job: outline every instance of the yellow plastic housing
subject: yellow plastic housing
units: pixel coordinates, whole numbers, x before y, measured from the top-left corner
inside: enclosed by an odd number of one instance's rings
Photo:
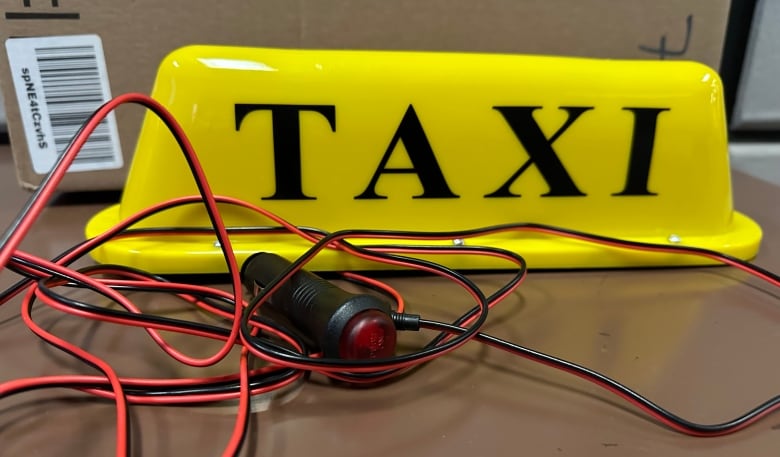
[[[356,228],[444,231],[515,222],[537,222],[631,240],[699,246],[747,259],[756,255],[762,232],[755,222],[733,210],[722,86],[716,71],[695,62],[627,61],[515,55],[307,50],[194,46],[174,51],[161,64],[152,95],[172,111],[190,137],[215,192],[263,206],[296,224],[329,230]],[[164,125],[152,115],[146,115],[121,203],[97,214],[87,225],[86,236],[93,237],[127,216],[166,199],[198,193],[183,157]],[[701,264],[707,262],[697,257],[618,250],[540,234],[512,233],[468,239],[465,244],[495,245],[522,254],[532,268],[579,268]],[[97,261],[123,264],[161,273],[205,273],[226,271],[213,235],[135,237],[111,241],[94,252]],[[287,235],[236,235],[232,238],[239,260],[261,249],[294,259],[310,244]],[[210,225],[201,205],[168,210],[138,224],[142,227],[201,227]],[[311,264],[314,269],[386,268],[327,251]],[[451,256],[440,260],[458,269],[502,268],[508,264],[493,258]],[[229,227],[270,225],[263,217],[231,207],[222,207]]]

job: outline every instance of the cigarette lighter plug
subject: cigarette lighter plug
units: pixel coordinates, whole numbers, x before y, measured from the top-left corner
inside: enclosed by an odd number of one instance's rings
[[[300,270],[280,286],[263,306],[269,308],[285,317],[305,335],[316,342],[326,357],[352,359],[388,358],[394,356],[396,341],[396,328],[391,316],[390,304],[377,297],[367,294],[352,294],[308,271]],[[290,262],[275,254],[261,252],[250,256],[242,266],[242,277],[245,287],[255,294],[290,267]]]

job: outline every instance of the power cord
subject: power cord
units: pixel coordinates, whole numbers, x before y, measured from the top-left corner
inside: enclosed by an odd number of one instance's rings
[[[19,379],[0,383],[0,399],[31,390],[65,387],[115,401],[117,417],[116,456],[130,456],[129,404],[198,404],[235,399],[240,401],[233,431],[222,455],[237,456],[246,436],[251,396],[280,389],[316,372],[349,383],[373,383],[394,378],[461,347],[470,341],[480,342],[583,378],[618,395],[664,425],[692,436],[716,436],[736,432],[779,408],[780,397],[775,397],[729,421],[711,425],[693,423],[673,414],[620,383],[590,369],[480,332],[491,308],[516,291],[526,277],[527,267],[522,256],[502,249],[468,245],[450,246],[418,244],[446,239],[462,239],[500,232],[536,232],[624,249],[700,256],[738,268],[780,288],[780,276],[752,264],[717,252],[691,247],[632,242],[534,223],[520,223],[467,230],[435,233],[380,230],[345,230],[333,233],[294,225],[264,209],[238,199],[213,195],[194,150],[177,122],[161,104],[142,94],[125,94],[106,103],[89,118],[0,240],[0,266],[24,277],[0,294],[0,306],[23,292],[21,316],[26,325],[45,342],[100,370],[103,376],[67,375]],[[140,104],[155,113],[169,128],[183,152],[200,193],[163,202],[130,217],[99,236],[82,242],[49,261],[17,249],[49,200],[59,182],[95,127],[115,108],[126,103]],[[119,377],[107,362],[41,328],[31,316],[38,302],[63,312],[92,320],[143,328],[162,350],[178,362],[196,367],[214,366],[236,347],[242,352],[237,371],[229,375],[182,379],[150,379]],[[346,279],[379,292],[381,299],[359,298],[360,304],[323,283],[315,287],[294,287],[306,274],[303,267],[323,249],[336,249],[368,261],[419,271],[449,279],[473,299],[475,305],[452,323],[435,322],[406,312],[402,295],[382,281],[352,272],[344,273]],[[200,285],[180,283],[150,273],[118,265],[97,265],[73,270],[68,266],[110,239],[141,236],[174,236],[186,234],[215,236],[224,255],[232,287],[230,292]],[[230,237],[291,232],[312,243],[311,248],[293,262],[279,263],[260,278],[251,275],[245,262],[243,278],[230,244]],[[489,255],[505,260],[516,272],[500,289],[487,296],[469,277],[437,263],[420,259],[419,255]],[[222,318],[226,325],[206,324],[144,312],[122,292],[135,291],[171,294],[201,310]],[[134,228],[135,224],[152,215],[178,206],[204,204],[212,227]],[[223,342],[219,350],[207,358],[192,357],[167,344],[159,330],[188,334]],[[216,203],[241,206],[262,215],[275,226],[226,228]],[[430,342],[413,353],[394,355],[396,331],[434,331]],[[63,291],[76,288],[89,290],[121,306],[119,310],[75,299]],[[356,245],[350,241],[368,239],[416,240],[415,244]],[[249,369],[251,357],[267,362],[261,368]],[[241,280],[248,286],[252,299],[244,300]],[[314,304],[322,312],[316,316],[303,312]],[[266,257],[259,265],[261,269],[273,262]]]

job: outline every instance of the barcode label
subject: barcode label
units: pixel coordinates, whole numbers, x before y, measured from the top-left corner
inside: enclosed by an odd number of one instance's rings
[[[101,40],[97,35],[79,35],[75,36],[56,36],[33,38],[11,38],[6,41],[6,47],[30,155],[34,171],[39,174],[48,173],[86,119],[99,107],[111,98],[109,82]],[[115,117],[112,112],[94,131],[70,167],[69,171],[90,171],[121,168],[123,164]]]

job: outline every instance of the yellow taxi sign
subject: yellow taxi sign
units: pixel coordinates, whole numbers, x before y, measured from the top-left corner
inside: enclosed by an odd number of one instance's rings
[[[538,222],[616,237],[656,243],[675,242],[722,251],[744,259],[756,255],[761,235],[758,225],[732,208],[725,118],[721,83],[715,71],[693,62],[628,61],[488,54],[298,50],[204,46],[192,46],[175,51],[162,62],[152,96],[170,108],[190,137],[215,192],[262,206],[295,223],[330,230],[353,228],[445,231],[516,222]],[[87,236],[95,236],[119,220],[163,200],[197,193],[180,150],[162,123],[150,115],[145,119],[121,203],[96,215],[87,227]],[[532,268],[562,268],[689,264],[703,261],[689,257],[619,251],[546,236],[514,234],[483,236],[468,243],[500,246],[524,255]],[[210,236],[149,237],[114,240],[93,253],[98,261],[126,264],[158,272],[189,273],[225,271],[220,252]],[[309,244],[288,236],[235,235],[234,246],[240,259],[262,249],[294,258]],[[209,226],[204,210],[193,206],[166,211],[138,224],[144,227]],[[338,252],[320,256],[313,266],[318,269],[371,268]],[[238,227],[268,225],[268,221],[247,211],[226,207],[226,224]],[[494,268],[502,265],[496,259],[447,259],[457,268]]]

